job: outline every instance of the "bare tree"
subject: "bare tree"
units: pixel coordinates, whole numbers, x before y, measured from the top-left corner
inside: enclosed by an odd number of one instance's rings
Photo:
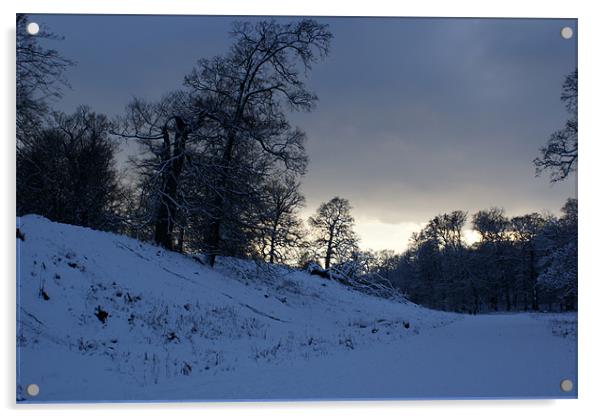
[[[293,23],[281,24],[273,20],[254,23],[235,23],[231,34],[235,41],[227,55],[199,61],[192,73],[186,77],[185,83],[203,104],[202,108],[207,110],[208,116],[222,131],[223,140],[220,160],[216,165],[218,171],[212,201],[213,212],[208,239],[209,262],[212,266],[220,249],[223,221],[228,216],[226,212],[237,186],[233,174],[232,166],[237,150],[243,142],[253,142],[265,153],[274,157],[288,169],[300,173],[304,172],[307,160],[303,144],[305,136],[299,129],[292,128],[287,121],[284,111],[285,107],[291,110],[312,110],[317,97],[306,88],[300,70],[309,71],[312,65],[327,54],[332,36],[326,26],[309,19],[304,19]]]
[[[18,14],[16,20],[16,79],[17,137],[19,146],[29,138],[35,130],[39,128],[44,116],[48,111],[48,99],[61,97],[61,87],[66,86],[67,82],[64,76],[64,72],[73,62],[61,56],[58,51],[43,47],[40,41],[60,40],[60,37],[43,28],[34,36],[28,34],[26,29],[29,22],[27,15]]]
[[[315,215],[309,218],[309,223],[313,231],[314,237],[314,244],[324,260],[324,265],[325,269],[329,269],[333,261],[341,262],[348,258],[357,250],[358,238],[353,230],[354,224],[354,219],[351,214],[351,206],[348,200],[337,196],[327,202],[320,205]]]
[[[502,208],[493,207],[488,210],[481,210],[474,214],[472,219],[473,229],[479,233],[483,242],[490,243],[500,242],[501,241],[506,240],[509,226],[509,222]]]
[[[461,233],[467,218],[467,212],[457,210],[452,212],[438,215],[429,221],[421,231],[413,235],[408,252],[409,258],[413,265],[415,274],[425,282],[419,286],[418,296],[421,300],[439,308],[448,309],[459,306],[465,297],[468,273],[466,265],[466,246]]]
[[[541,156],[534,160],[537,175],[539,175],[545,170],[549,170],[551,182],[555,182],[563,180],[569,176],[569,174],[577,170],[578,154],[578,121],[577,117],[578,109],[578,72],[576,70],[567,76],[563,85],[561,97],[570,116],[566,122],[564,128],[553,133],[545,146],[540,149]]]
[[[464,245],[462,233],[467,217],[467,212],[458,210],[452,212],[439,215],[434,218],[429,222],[425,231],[434,239],[440,247],[448,249],[458,249]]]
[[[141,197],[151,209],[147,222],[152,222],[154,226],[153,238],[156,243],[170,250],[174,249],[174,228],[180,226],[180,236],[177,240],[178,250],[182,251],[184,226],[181,221],[182,217],[183,205],[180,183],[187,155],[187,146],[191,130],[203,123],[191,116],[187,96],[181,92],[175,92],[165,96],[158,103],[148,103],[140,99],[135,99],[126,107],[126,116],[121,120],[120,129],[117,134],[124,138],[135,138],[147,155],[130,160],[142,178],[141,187],[143,191]]]
[[[481,240],[476,243],[477,253],[475,260],[478,264],[476,268],[481,274],[484,280],[490,282],[488,288],[489,298],[491,309],[499,310],[499,303],[501,296],[505,299],[507,311],[511,309],[512,299],[512,291],[516,286],[516,277],[514,269],[514,264],[510,230],[511,225],[502,208],[493,207],[488,210],[481,210],[473,215],[473,229],[480,234]]]
[[[265,189],[262,212],[260,216],[259,228],[261,232],[259,245],[263,256],[270,263],[276,262],[281,263],[292,260],[293,256],[292,251],[300,247],[303,239],[302,222],[298,215],[298,210],[304,205],[305,201],[299,190],[300,184],[293,176],[287,176],[282,180],[276,179],[270,180]]]
[[[537,257],[535,243],[538,236],[542,231],[546,223],[546,219],[541,215],[537,213],[532,213],[526,215],[514,217],[510,220],[510,229],[513,243],[517,250],[517,274],[522,277],[524,296],[524,307],[526,311],[530,305],[532,309],[539,310],[539,305],[537,283]]]

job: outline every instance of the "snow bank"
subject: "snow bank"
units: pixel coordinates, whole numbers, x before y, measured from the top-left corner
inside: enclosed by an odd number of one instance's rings
[[[273,370],[274,380],[290,367],[300,371],[317,358],[330,359],[346,353],[382,345],[403,344],[426,330],[449,324],[460,316],[423,309],[407,301],[395,302],[359,293],[338,283],[287,268],[231,259],[222,260],[214,271],[192,258],[118,235],[53,222],[30,214],[17,220],[23,238],[17,238],[18,253],[18,395],[18,401],[136,401],[149,399],[239,399],[248,396],[263,398],[293,398],[299,395],[293,389],[282,393],[273,384],[248,392],[266,370]],[[23,389],[30,382],[41,387],[40,395],[32,400],[23,395]],[[300,383],[311,387],[310,380]]]

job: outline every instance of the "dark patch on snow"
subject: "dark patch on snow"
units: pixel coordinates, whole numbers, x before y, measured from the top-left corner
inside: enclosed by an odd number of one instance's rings
[[[16,227],[16,238],[22,240],[20,241],[25,241],[25,236],[18,227],[17,229]]]
[[[344,338],[346,339],[341,339],[339,342],[340,344],[345,346],[348,348],[353,350],[355,348],[354,345],[353,340],[350,338]]]
[[[186,362],[184,362],[182,368],[182,374],[187,376],[191,374],[192,372],[192,366]]]
[[[329,278],[329,273],[327,270],[319,269],[313,269],[310,271],[310,275],[315,275],[319,276],[323,278]]]
[[[130,303],[134,303],[139,301],[142,299],[141,296],[136,295],[132,296],[128,291],[125,296],[125,298],[126,302]]]
[[[108,312],[103,310],[101,307],[102,306],[98,306],[95,311],[95,316],[104,324],[105,324],[108,318],[109,314]]]
[[[86,270],[84,266],[80,265],[73,261],[69,261],[71,262],[67,262],[67,265],[72,268],[75,269],[77,269],[83,272]],[[66,258],[70,259],[69,257]]]

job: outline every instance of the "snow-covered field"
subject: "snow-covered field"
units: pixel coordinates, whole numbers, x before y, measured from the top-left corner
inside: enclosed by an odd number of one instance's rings
[[[32,214],[17,220],[24,239],[18,239],[17,370],[17,399],[22,402],[94,402],[98,401],[380,398],[576,397],[577,389],[565,394],[560,389],[560,379],[569,378],[576,382],[576,314],[507,314],[470,316],[432,311],[406,301],[396,302],[361,294],[340,284],[298,271],[230,259],[222,260],[214,271],[197,260],[122,236],[52,222]],[[40,385],[40,394],[33,399],[23,391],[30,382]]]

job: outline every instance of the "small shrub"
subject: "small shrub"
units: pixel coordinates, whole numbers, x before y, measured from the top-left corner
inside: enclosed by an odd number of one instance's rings
[[[98,320],[104,324],[105,324],[108,318],[109,314],[108,312],[103,310],[101,307],[102,306],[98,306],[95,311],[95,315],[98,319]]]

